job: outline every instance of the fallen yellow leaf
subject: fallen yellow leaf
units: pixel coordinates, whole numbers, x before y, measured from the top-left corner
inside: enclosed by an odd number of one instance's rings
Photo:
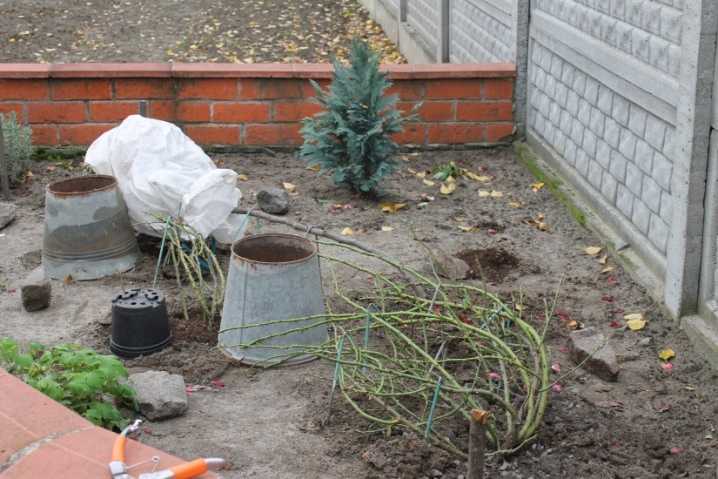
[[[315,172],[319,172],[321,169],[321,165],[317,164],[309,166],[305,169],[310,170]]]
[[[494,190],[490,191],[486,190],[479,190],[479,197],[485,197],[500,198],[504,196],[503,192],[498,191]]]
[[[427,173],[423,171],[422,172],[418,172],[415,174],[419,179],[423,179],[425,178]]]
[[[643,313],[629,313],[631,314],[624,315],[624,320],[628,321],[633,320],[644,320],[645,318]]]
[[[473,226],[460,225],[459,224],[458,229],[464,232],[471,232],[478,231],[478,228],[477,228]]]
[[[599,258],[599,264],[604,265],[606,265],[608,260],[608,255],[604,255],[600,260]]]
[[[536,182],[531,185],[531,188],[533,192],[537,192],[542,189],[545,185],[545,183],[543,182]]]
[[[605,274],[611,272],[615,269],[613,266],[608,266],[601,270],[602,275],[603,274]]]
[[[456,189],[456,183],[452,181],[453,182],[449,182],[447,178],[447,182],[443,183],[440,188],[440,193],[444,195],[448,195],[453,193]]]
[[[342,235],[346,236],[350,236],[354,235],[354,231],[349,227],[345,227],[341,232]]]
[[[671,348],[668,348],[661,350],[658,355],[659,358],[664,361],[668,361],[674,358],[675,358],[676,354]]]
[[[239,180],[242,181],[248,181],[249,179],[247,175],[243,174],[239,174],[238,177]]]
[[[435,184],[435,182],[427,179],[424,179],[423,182],[426,186],[434,186]]]
[[[647,323],[647,321],[643,319],[631,319],[626,321],[626,323],[628,327],[631,331],[639,331],[644,329]]]
[[[584,250],[587,255],[592,256],[597,256],[602,250],[602,248],[597,246],[590,246],[584,249]]]
[[[522,207],[522,205],[520,202],[516,201],[511,201],[510,203],[509,201],[509,206],[511,206],[513,208],[517,209]]]
[[[481,182],[483,183],[491,181],[492,178],[488,176],[478,175],[477,174],[467,170],[464,170],[463,173],[464,176],[474,181]]]
[[[296,190],[296,185],[293,184],[288,182],[284,182],[282,183],[285,190],[290,193],[294,193]]]
[[[393,214],[402,209],[406,207],[408,205],[405,203],[399,203],[383,202],[385,203],[380,203],[380,208],[382,212],[389,213]]]

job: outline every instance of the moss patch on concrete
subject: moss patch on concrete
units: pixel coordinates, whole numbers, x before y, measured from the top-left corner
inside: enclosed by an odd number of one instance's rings
[[[575,221],[584,227],[588,226],[586,216],[582,210],[575,204],[567,193],[561,188],[562,182],[557,178],[550,175],[541,168],[538,163],[537,158],[528,146],[524,143],[515,143],[515,149],[519,162],[540,182],[544,182],[544,187],[548,189],[561,204],[565,206]]]

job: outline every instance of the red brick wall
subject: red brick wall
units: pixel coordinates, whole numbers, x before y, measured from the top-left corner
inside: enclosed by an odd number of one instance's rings
[[[179,124],[189,136],[202,145],[289,146],[301,145],[300,127],[302,119],[319,111],[309,80],[314,79],[326,87],[331,77],[330,65],[276,64],[251,65],[210,64],[0,64],[0,113],[15,111],[21,120],[32,125],[35,145],[88,145],[103,132],[115,126],[128,115],[138,113]],[[514,129],[512,104],[515,69],[513,65],[396,65],[385,67],[394,83],[391,92],[400,95],[399,107],[408,111],[422,101],[418,120],[410,123],[396,141],[404,144],[478,144],[495,143],[510,138]]]

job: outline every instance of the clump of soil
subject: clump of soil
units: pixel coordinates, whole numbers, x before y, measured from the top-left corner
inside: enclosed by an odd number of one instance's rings
[[[469,249],[459,252],[456,256],[466,262],[470,266],[469,278],[483,280],[490,282],[501,282],[509,272],[519,265],[518,258],[506,250],[498,248],[487,248],[485,249]]]

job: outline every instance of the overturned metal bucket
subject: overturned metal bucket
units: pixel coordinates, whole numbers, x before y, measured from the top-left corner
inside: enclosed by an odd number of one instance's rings
[[[322,344],[328,339],[326,325],[317,325],[321,318],[287,321],[325,314],[319,262],[316,245],[307,239],[295,235],[275,234],[263,234],[244,238],[233,244],[218,343],[220,348],[231,357],[245,364],[264,366],[279,364],[299,364],[316,358],[303,353],[303,347]]]
[[[77,280],[93,280],[132,269],[140,254],[130,219],[115,178],[104,175],[91,175],[59,181],[47,186],[45,200],[45,223],[42,258],[43,266],[49,278],[63,279],[69,276]]]

